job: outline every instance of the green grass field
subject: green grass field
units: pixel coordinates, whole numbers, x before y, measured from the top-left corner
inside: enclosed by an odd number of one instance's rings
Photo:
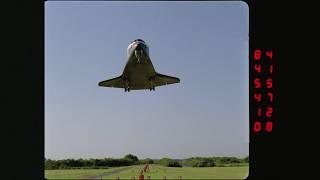
[[[102,169],[70,169],[52,170],[45,170],[45,177],[48,179],[85,179],[94,177],[99,175],[108,173],[111,174],[120,170],[132,169],[131,168],[133,167],[116,167],[118,168]]]
[[[179,175],[184,179],[244,179],[248,176],[249,170],[249,166],[229,167],[203,167],[199,168],[191,167],[184,167],[180,168],[176,167],[166,167],[158,165],[149,165],[150,171],[143,174],[146,180],[149,175],[153,179],[163,179],[164,175],[168,179],[178,179]],[[46,170],[45,175],[47,179],[109,179],[116,179],[117,175],[120,179],[130,179],[134,176],[136,180],[138,180],[139,173],[143,167],[143,165],[139,166],[133,166],[116,168],[104,169],[87,169],[65,170]]]

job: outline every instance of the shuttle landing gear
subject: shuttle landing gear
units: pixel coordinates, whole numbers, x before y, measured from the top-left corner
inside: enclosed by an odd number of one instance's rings
[[[149,80],[150,82],[150,86],[149,90],[152,91],[152,90],[155,91],[155,84],[154,80],[155,82],[155,77],[150,77]]]
[[[129,82],[130,81],[126,79],[125,82],[125,89],[124,87],[125,91],[126,92],[130,92]]]
[[[152,79],[151,78],[150,83],[151,87],[149,88],[151,92],[152,90],[155,91],[155,89],[154,80]]]

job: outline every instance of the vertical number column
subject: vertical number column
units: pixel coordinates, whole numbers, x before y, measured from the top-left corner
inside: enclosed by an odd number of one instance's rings
[[[274,97],[274,91],[273,77],[272,77],[274,69],[273,56],[273,50],[267,50],[255,49],[253,53],[253,71],[252,76],[253,74],[253,110],[254,114],[253,130],[254,133],[258,133],[263,131],[268,132],[272,132],[273,128],[273,113],[274,109],[273,105]]]

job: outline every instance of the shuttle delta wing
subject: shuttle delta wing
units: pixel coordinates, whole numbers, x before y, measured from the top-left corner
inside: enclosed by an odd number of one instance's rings
[[[155,86],[159,86],[171,84],[178,83],[180,82],[180,79],[178,78],[165,75],[157,73],[156,74],[155,80],[154,83],[155,81]]]
[[[99,82],[99,86],[108,87],[123,88],[125,87],[125,84],[122,78],[122,74],[121,76],[111,79]]]

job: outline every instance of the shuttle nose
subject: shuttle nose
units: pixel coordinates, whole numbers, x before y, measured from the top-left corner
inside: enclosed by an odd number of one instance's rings
[[[142,50],[143,49],[143,45],[144,44],[141,43],[137,44],[136,49],[138,50]]]

